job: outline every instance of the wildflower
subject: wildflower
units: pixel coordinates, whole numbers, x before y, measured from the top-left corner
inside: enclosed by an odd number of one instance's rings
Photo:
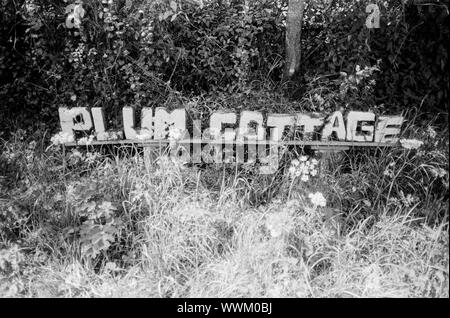
[[[404,206],[409,207],[414,203],[418,201],[419,199],[417,197],[413,196],[410,194],[404,195],[403,191],[400,191],[401,202],[402,202]]]
[[[66,132],[60,132],[52,137],[51,140],[52,145],[56,145],[63,144],[71,142],[74,142],[74,138],[73,134]]]
[[[86,155],[86,161],[87,163],[91,163],[96,162],[94,161],[101,157],[100,153],[96,152],[87,152]]]
[[[81,22],[81,17],[82,19],[85,15],[85,11],[81,4],[73,4],[66,7],[66,13],[69,13],[66,19],[66,24],[67,28],[80,28]]]
[[[294,176],[296,171],[296,170],[295,166],[291,166],[288,171],[290,175]]]
[[[435,168],[434,167],[430,168],[430,170],[431,172],[435,178],[442,178],[446,176],[447,172],[445,169],[439,168]]]
[[[434,139],[437,135],[436,131],[430,126],[427,127],[427,132],[430,138]]]
[[[302,182],[306,182],[309,181],[310,177],[315,177],[318,173],[318,171],[316,167],[318,163],[319,162],[315,159],[308,160],[308,156],[302,156],[298,158],[300,159],[295,159],[291,161],[291,165],[288,171],[292,178],[299,177]]]
[[[69,164],[73,165],[85,159],[83,155],[79,150],[75,149],[70,153],[68,160],[69,159]]]
[[[388,200],[388,205],[391,204],[396,205],[394,206],[398,206],[400,201],[396,198],[394,197],[390,197]]]
[[[90,137],[84,137],[80,138],[77,142],[77,144],[82,145],[87,145],[85,146],[92,144],[93,140],[94,140],[94,136],[92,135],[88,136]]]
[[[325,207],[326,205],[326,200],[322,193],[321,192],[317,192],[315,193],[310,193],[308,196],[311,201],[311,203],[315,206]]]
[[[394,170],[395,162],[393,161],[389,163],[384,172],[383,175],[393,178],[391,177],[394,177]]]
[[[419,140],[415,139],[400,139],[400,142],[403,148],[408,149],[417,149],[423,145],[423,142]]]
[[[394,173],[392,169],[386,168],[383,174],[384,175],[389,177],[393,177],[394,175]]]
[[[304,174],[302,175],[300,180],[303,182],[305,182],[309,181],[309,179],[308,175]]]
[[[71,154],[70,156],[73,157],[77,157],[81,158],[83,157],[80,151],[76,149],[74,149]]]
[[[104,269],[107,271],[114,272],[119,270],[118,265],[117,267],[116,263],[112,262],[107,262]]]
[[[70,99],[71,99],[71,101],[75,102],[77,100],[77,96],[75,95],[76,94],[72,95]]]
[[[308,167],[305,163],[301,163],[298,168],[299,171],[303,174],[307,174],[308,172]]]
[[[414,202],[418,201],[418,198],[414,196],[413,196],[410,194],[409,194],[404,198],[403,202],[407,207],[411,206]]]

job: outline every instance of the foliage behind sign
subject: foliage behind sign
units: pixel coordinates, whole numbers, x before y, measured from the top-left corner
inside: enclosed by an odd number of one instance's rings
[[[75,107],[88,103],[105,106],[109,114],[119,113],[123,104],[141,107],[153,101],[163,101],[174,89],[187,94],[197,94],[228,91],[245,92],[250,87],[279,81],[284,65],[284,8],[275,1],[249,1],[249,9],[244,13],[237,7],[218,1],[204,1],[204,6],[176,1],[107,1],[93,0],[60,2],[37,0],[1,1],[2,23],[0,31],[0,105],[1,120],[21,117],[20,124],[29,125],[40,119],[52,125],[57,106]],[[374,74],[375,85],[369,93],[353,91],[343,97],[350,109],[362,109],[362,105],[390,105],[387,111],[399,112],[407,108],[419,107],[436,112],[446,112],[448,92],[448,1],[436,1],[426,6],[419,1],[391,1],[380,4],[380,28],[366,29],[366,2],[337,0],[329,10],[312,2],[306,10],[303,28],[304,66],[305,81],[293,82],[288,93],[317,93],[332,105],[339,98],[333,77],[325,77],[318,81],[310,81],[320,76],[354,72],[356,65],[371,66],[380,60],[380,72]],[[75,10],[65,13],[67,5],[78,5],[75,19]],[[70,14],[69,22],[80,27],[69,28],[65,24]]]

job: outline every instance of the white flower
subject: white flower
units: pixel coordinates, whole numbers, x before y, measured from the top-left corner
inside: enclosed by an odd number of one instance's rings
[[[293,177],[302,177],[299,179],[303,182],[308,182],[311,177],[315,177],[318,173],[317,166],[319,162],[315,159],[308,160],[308,156],[301,156],[297,159],[295,159],[291,161],[291,165],[289,169],[289,174]]]
[[[291,166],[288,171],[290,175],[295,176],[295,174],[296,170],[294,166]]]
[[[32,14],[37,8],[37,7],[34,2],[35,1],[29,0],[25,1],[25,5],[24,3],[26,9],[28,13]]]
[[[88,136],[90,137],[84,137],[80,138],[77,142],[78,145],[88,145],[92,144],[93,140],[94,140],[94,136],[92,135]]]
[[[326,205],[326,200],[322,193],[321,192],[317,192],[315,193],[311,193],[307,196],[310,198],[312,204],[315,206],[325,207]]]
[[[434,177],[437,178],[437,177],[442,178],[446,176],[447,172],[447,171],[439,167],[437,168],[431,167],[430,170]]]
[[[435,130],[430,126],[427,127],[427,132],[429,136],[433,139],[437,136],[437,134]]]
[[[74,149],[71,154],[70,156],[76,158],[82,158],[83,156],[79,150],[75,149]]]
[[[96,160],[101,157],[100,153],[96,152],[87,152],[86,155],[86,160],[88,163],[92,163]]]
[[[85,11],[81,4],[73,4],[66,7],[66,13],[69,13],[66,19],[66,27],[71,28],[75,27],[76,28],[80,28],[81,22],[81,17],[82,19],[85,15]]]
[[[66,132],[59,132],[58,134],[54,135],[51,139],[52,144],[55,145],[63,144],[67,143],[74,142],[74,138],[73,134]]]
[[[423,145],[423,142],[419,140],[415,139],[400,139],[400,142],[403,148],[408,149],[417,149]]]
[[[385,176],[390,177],[394,177],[394,172],[392,168],[388,167],[387,167],[383,173]]]
[[[302,173],[305,174],[309,174],[311,168],[308,164],[304,164],[301,169],[302,169]]]
[[[407,207],[409,207],[420,199],[416,198],[418,197],[413,196],[410,194],[405,195],[402,190],[401,192],[400,190],[400,196],[401,202]]]

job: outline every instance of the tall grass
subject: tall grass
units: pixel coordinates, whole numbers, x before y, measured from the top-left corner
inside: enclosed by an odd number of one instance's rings
[[[45,150],[42,142],[28,142],[23,134],[2,142],[0,160],[0,295],[22,297],[314,297],[448,297],[449,256],[448,251],[448,177],[448,132],[436,137],[431,131],[411,127],[407,130],[427,142],[419,151],[400,149],[355,151],[335,158],[330,165],[321,167],[319,175],[304,183],[288,174],[291,158],[287,156],[276,175],[260,176],[250,167],[223,166],[207,167],[188,167],[159,153],[144,157],[137,149],[124,148],[106,151],[92,148],[72,149],[63,154],[59,149]],[[326,207],[314,205],[307,195],[321,192],[326,200]]]

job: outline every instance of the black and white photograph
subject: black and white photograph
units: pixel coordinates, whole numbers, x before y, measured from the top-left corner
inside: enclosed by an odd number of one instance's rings
[[[18,299],[57,298],[137,298],[167,302],[163,311],[168,314],[193,314],[200,316],[253,312],[267,317],[289,307],[297,310],[300,299],[387,298],[449,298],[449,0],[0,0],[0,298]]]

